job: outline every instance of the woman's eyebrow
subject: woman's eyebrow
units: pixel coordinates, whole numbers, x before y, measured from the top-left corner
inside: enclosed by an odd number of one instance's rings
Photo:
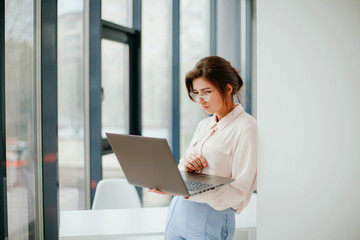
[[[211,89],[210,87],[206,87],[204,89],[203,87],[200,91],[208,90],[212,90]],[[198,91],[199,90],[194,89],[194,91]]]

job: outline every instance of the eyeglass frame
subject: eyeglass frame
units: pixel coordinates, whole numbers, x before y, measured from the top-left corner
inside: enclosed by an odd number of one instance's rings
[[[213,90],[211,91],[205,91],[200,93],[196,93],[192,92],[189,93],[192,98],[197,102],[202,98],[205,102],[209,101],[210,100],[210,96],[209,95],[215,91]]]

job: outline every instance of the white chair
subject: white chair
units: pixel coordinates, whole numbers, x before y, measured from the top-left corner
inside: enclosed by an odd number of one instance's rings
[[[126,179],[102,179],[97,185],[96,189],[93,203],[92,210],[107,209],[132,208],[141,208],[142,206],[137,192],[134,186],[129,184]]]
[[[140,199],[135,187],[129,184],[126,179],[102,179],[97,185],[96,189],[93,203],[92,210],[108,209],[131,208],[141,208],[142,206]],[[121,238],[121,240],[157,240],[162,239],[162,237],[146,236],[144,237],[137,237]],[[112,240],[117,240],[116,238]]]

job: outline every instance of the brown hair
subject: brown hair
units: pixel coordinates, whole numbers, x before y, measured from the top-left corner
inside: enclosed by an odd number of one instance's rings
[[[216,87],[216,88],[220,93],[225,103],[226,103],[226,85],[230,84],[233,88],[231,95],[233,96],[236,95],[240,103],[240,99],[237,94],[243,85],[243,81],[240,75],[238,70],[231,66],[230,62],[218,56],[210,56],[204,58],[197,62],[195,66],[191,71],[186,74],[185,81],[186,86],[189,97],[192,101],[196,101],[191,97],[190,93],[193,92],[193,80],[202,77],[204,78]]]

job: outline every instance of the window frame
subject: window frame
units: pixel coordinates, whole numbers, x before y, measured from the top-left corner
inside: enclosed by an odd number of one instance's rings
[[[141,135],[141,82],[139,81],[140,77],[136,66],[141,63],[138,54],[140,38],[140,31],[138,30],[132,29],[112,23],[105,20],[101,20],[101,39],[105,39],[129,45],[129,134],[136,135]],[[113,153],[111,147],[107,138],[102,138],[102,148],[101,155]]]
[[[89,1],[89,26],[92,26],[89,30],[89,129],[92,129],[89,131],[90,181],[90,204],[92,204],[94,197],[97,183],[102,179],[102,156],[113,152],[107,139],[101,137],[101,131],[102,127],[101,122],[101,101],[102,97],[101,80],[101,39],[106,39],[127,44],[129,45],[129,134],[137,135],[141,135],[141,41],[141,0],[133,0],[133,27],[129,28],[101,19],[101,1]],[[139,188],[138,191],[141,198],[141,192]]]
[[[172,67],[172,97],[171,120],[171,145],[173,154],[175,159],[177,163],[179,163],[180,157],[180,91],[179,87],[180,81],[180,0],[173,0],[172,4]]]
[[[34,16],[33,14],[35,28],[34,35],[34,76],[37,87],[36,107],[39,108],[35,114],[37,118],[36,123],[38,128],[37,145],[38,156],[36,160],[36,174],[35,179],[36,189],[35,195],[38,196],[36,200],[36,216],[38,224],[35,229],[36,237],[43,239],[58,239],[58,200],[57,133],[57,2],[54,0],[50,1],[44,0],[34,0]],[[1,55],[0,66],[0,91],[1,95],[0,102],[1,106],[0,127],[0,155],[1,159],[0,168],[0,179],[1,177],[0,190],[2,196],[0,200],[0,214],[3,218],[0,225],[0,239],[8,239],[7,192],[6,157],[6,137],[5,86],[5,1],[1,1],[0,6],[0,51]],[[42,91],[38,91],[40,87]]]
[[[57,106],[57,0],[41,0],[40,4],[35,0],[36,6],[35,13],[36,22],[38,22],[38,17],[40,17],[40,26],[36,25],[37,28],[35,32],[40,32],[40,39],[36,39],[37,46],[40,46],[40,49],[34,49],[41,52],[37,55],[35,64],[40,66],[39,72],[41,80],[41,105],[40,109],[41,113],[41,135],[40,139],[41,145],[41,165],[39,170],[41,183],[38,183],[38,192],[43,195],[38,204],[42,202],[43,216],[38,216],[41,230],[40,235],[43,235],[44,239],[57,239],[58,237],[58,171],[58,149],[57,126],[58,125]],[[36,12],[40,12],[40,16]]]
[[[0,165],[0,193],[2,197],[0,199],[0,216],[2,216],[0,227],[0,239],[8,239],[7,216],[7,193],[6,158],[6,136],[5,113],[5,1],[1,1],[0,6],[0,16],[2,16],[0,19],[0,106],[0,115],[0,157],[1,160]]]

